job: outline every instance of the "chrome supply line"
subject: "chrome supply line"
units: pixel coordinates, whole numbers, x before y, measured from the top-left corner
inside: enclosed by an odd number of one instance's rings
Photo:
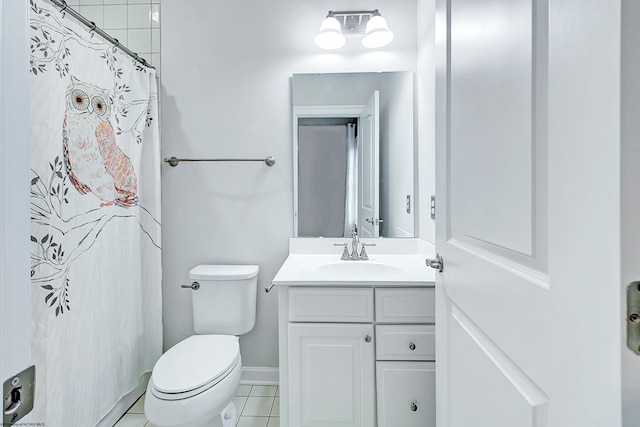
[[[90,21],[78,12],[69,6],[67,4],[65,0],[48,0],[52,3],[60,8],[60,12],[64,14],[67,13],[89,28],[90,32],[99,34],[102,37],[109,42],[114,45],[114,49],[118,49],[131,57],[136,61],[142,65],[149,68],[155,69],[155,67],[150,64],[136,53],[130,50],[126,47],[120,44],[118,40],[112,37],[102,29],[96,26],[94,22]]]
[[[166,158],[165,157],[164,162],[169,163],[170,166],[175,167],[181,162],[264,162],[268,166],[273,166],[276,162],[275,157],[271,156],[267,156],[266,158],[262,159],[240,159],[236,158],[208,159],[183,159],[174,157]]]

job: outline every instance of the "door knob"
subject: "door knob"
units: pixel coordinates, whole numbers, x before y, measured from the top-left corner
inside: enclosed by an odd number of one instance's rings
[[[426,259],[425,261],[428,266],[441,272],[443,271],[443,268],[444,264],[442,256],[438,252],[435,259]]]
[[[412,341],[409,345],[409,349],[412,351],[416,349],[416,346]]]
[[[366,335],[364,339],[367,343],[371,342],[371,337],[370,335]]]
[[[415,412],[418,409],[417,406],[416,402],[412,402],[410,406],[411,411]]]

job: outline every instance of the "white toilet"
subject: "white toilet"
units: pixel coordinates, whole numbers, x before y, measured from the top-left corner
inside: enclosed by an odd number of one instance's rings
[[[236,409],[232,400],[240,382],[241,360],[237,335],[248,333],[255,326],[258,265],[199,265],[190,270],[189,277],[194,283],[192,293],[194,330],[196,334],[180,342],[163,354],[154,366],[145,399],[145,415],[152,424],[158,427],[193,427],[234,426],[236,421]]]

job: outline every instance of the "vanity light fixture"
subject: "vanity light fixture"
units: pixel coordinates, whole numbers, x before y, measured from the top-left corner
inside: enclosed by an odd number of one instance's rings
[[[324,49],[333,50],[341,47],[346,43],[346,39],[341,29],[341,23],[335,17],[333,12],[329,11],[328,15],[322,22],[319,31],[314,40],[316,45]]]
[[[327,16],[321,24],[320,29],[314,40],[316,45],[321,48],[330,50],[337,49],[345,45],[346,39],[345,35],[353,35],[364,36],[361,43],[368,48],[375,48],[382,47],[390,43],[393,39],[394,35],[389,28],[385,18],[382,17],[377,9],[373,10],[359,11],[329,11]]]

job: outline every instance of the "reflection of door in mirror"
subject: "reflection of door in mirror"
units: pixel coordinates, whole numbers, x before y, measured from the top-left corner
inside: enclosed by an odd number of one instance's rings
[[[298,124],[298,236],[346,237],[350,235],[350,231],[357,220],[356,212],[357,200],[356,161],[357,157],[356,134],[356,118],[300,118]]]
[[[360,116],[360,140],[358,154],[359,175],[358,208],[358,224],[361,237],[380,237],[380,225],[379,210],[380,206],[379,177],[379,92],[375,90],[370,99],[364,108]]]

